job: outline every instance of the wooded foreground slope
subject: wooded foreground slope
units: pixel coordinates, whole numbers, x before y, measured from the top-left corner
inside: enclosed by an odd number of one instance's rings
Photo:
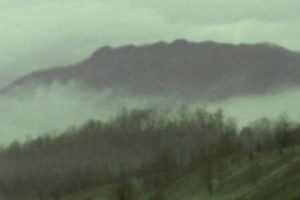
[[[15,142],[7,148],[0,151],[0,196],[7,200],[30,200],[51,199],[60,200],[70,195],[88,194],[98,188],[110,188],[108,199],[130,200],[136,198],[164,199],[174,195],[182,195],[176,190],[184,192],[182,197],[188,197],[192,194],[206,195],[217,198],[218,194],[251,195],[257,200],[265,196],[272,198],[282,195],[281,191],[287,189],[291,199],[298,195],[299,177],[299,161],[300,125],[289,121],[285,116],[274,122],[266,119],[261,119],[240,130],[236,126],[232,119],[226,119],[220,111],[210,113],[200,109],[191,113],[184,109],[180,109],[177,114],[172,114],[158,110],[139,110],[125,111],[110,122],[90,121],[78,128],[71,128],[59,136],[44,136],[22,144]]]

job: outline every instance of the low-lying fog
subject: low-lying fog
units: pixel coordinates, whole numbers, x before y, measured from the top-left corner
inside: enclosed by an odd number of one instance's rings
[[[285,111],[288,114],[289,118],[295,121],[300,121],[300,104],[298,103],[300,98],[300,88],[291,90],[278,94],[258,96],[237,97],[218,103],[189,102],[182,99],[178,99],[174,97],[157,97],[133,96],[125,92],[108,90],[96,91],[80,89],[72,84],[62,86],[57,84],[48,89],[40,88],[32,95],[24,95],[19,92],[26,93],[23,88],[18,91],[18,97],[14,97],[10,95],[4,95],[0,96],[0,145],[6,145],[15,140],[23,141],[27,139],[31,139],[46,133],[57,134],[69,127],[80,125],[90,119],[108,120],[112,118],[124,108],[130,109],[135,108],[147,108],[152,107],[176,109],[185,104],[189,109],[201,108],[205,107],[209,112],[221,108],[225,115],[235,118],[239,128],[261,117],[275,118]]]

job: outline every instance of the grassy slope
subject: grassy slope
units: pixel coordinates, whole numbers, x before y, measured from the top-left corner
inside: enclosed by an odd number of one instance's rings
[[[203,199],[208,200],[256,200],[300,200],[300,148],[293,152],[289,149],[282,158],[276,152],[269,154],[262,154],[252,163],[245,161],[239,166],[234,166],[229,170],[233,172],[225,178],[223,188],[216,188],[215,193],[211,196],[206,192],[200,179],[197,184],[197,174],[189,177],[185,177],[170,187],[167,196],[174,200],[179,199],[192,199],[199,200]],[[253,177],[258,176],[253,179]]]
[[[209,195],[205,188],[200,170],[196,170],[189,174],[182,177],[162,191],[167,200],[254,200],[300,200],[300,146],[293,151],[292,149],[285,149],[285,153],[282,157],[276,152],[258,154],[254,162],[250,162],[246,159],[237,164],[231,165],[223,181],[222,186],[218,186],[217,178],[214,182],[214,191],[213,195]],[[65,197],[61,200],[109,200],[114,199],[110,196],[114,187],[110,185],[105,187],[92,189],[89,191],[76,194]],[[145,193],[140,189],[135,189],[139,191],[135,193],[136,199],[143,200],[143,199],[148,200],[149,194]],[[136,188],[140,187],[139,186],[138,182],[134,184]]]

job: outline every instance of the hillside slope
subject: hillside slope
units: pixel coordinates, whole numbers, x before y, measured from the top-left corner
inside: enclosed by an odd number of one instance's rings
[[[221,111],[210,113],[200,110],[189,112],[182,110],[176,115],[167,115],[154,110],[133,110],[129,112],[124,112],[108,123],[92,120],[78,128],[72,127],[57,137],[46,135],[22,144],[15,142],[5,149],[0,150],[0,197],[9,200],[61,200],[69,194],[71,199],[85,199],[138,200],[190,199],[204,197],[204,199],[244,199],[248,197],[255,200],[275,199],[284,196],[286,200],[294,200],[299,196],[300,170],[300,124],[295,124],[283,118],[273,123],[267,119],[259,120],[250,126],[238,130],[232,121],[225,119]]]
[[[256,159],[252,162],[246,159],[239,163],[230,165],[226,172],[227,174],[221,187],[217,180],[214,181],[214,191],[212,195],[208,194],[205,184],[205,179],[200,168],[184,174],[179,178],[164,189],[160,193],[156,198],[166,200],[252,200],[298,200],[300,197],[300,146],[295,150],[290,149],[285,149],[285,156],[279,156],[277,151],[257,154]],[[108,186],[93,189],[86,192],[83,192],[63,197],[62,200],[94,200],[117,199],[115,196],[116,185],[106,185]],[[132,199],[147,200],[154,199],[153,192],[145,192],[137,180],[133,180],[132,183],[134,194]]]

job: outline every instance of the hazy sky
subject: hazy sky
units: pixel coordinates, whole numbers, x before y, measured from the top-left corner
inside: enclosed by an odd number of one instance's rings
[[[73,63],[85,58],[98,48],[105,45],[117,46],[130,43],[140,44],[153,42],[162,40],[171,41],[177,38],[183,38],[193,41],[213,40],[222,42],[243,43],[250,43],[266,41],[279,44],[291,49],[300,51],[300,11],[300,0],[294,0],[183,0],[97,0],[0,0],[0,87],[20,76],[34,70]]]

